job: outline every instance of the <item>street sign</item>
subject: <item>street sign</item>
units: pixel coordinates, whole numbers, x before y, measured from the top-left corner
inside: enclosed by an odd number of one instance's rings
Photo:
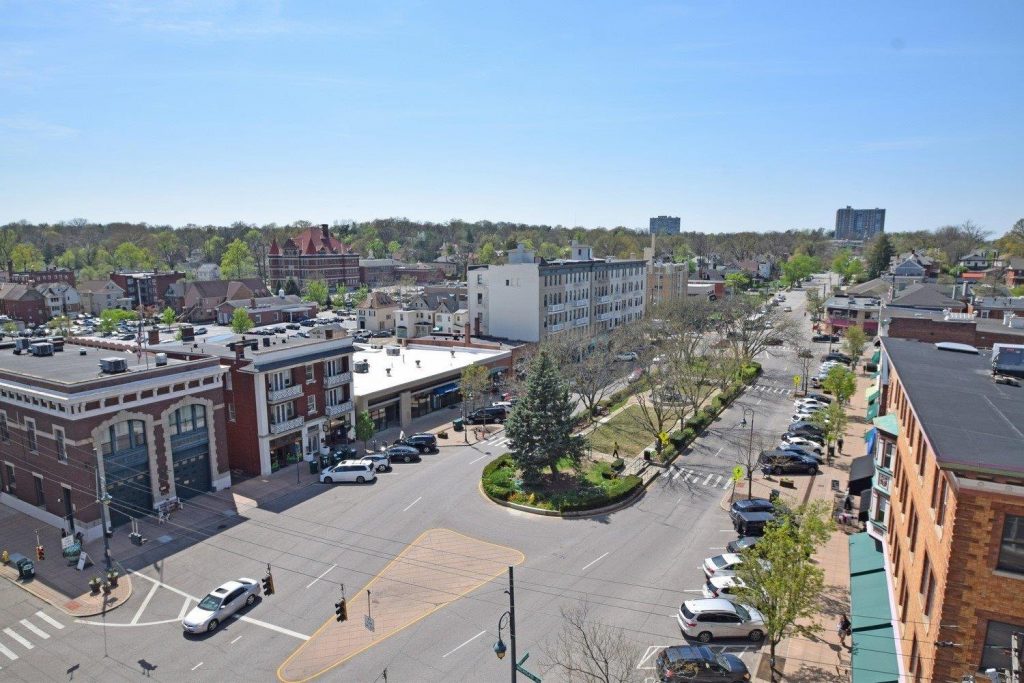
[[[366,629],[372,632],[375,630],[375,626],[374,619],[370,616],[364,616],[364,625]]]
[[[75,540],[74,536],[69,535],[61,537],[61,545],[62,551],[67,550],[71,545],[75,543]]]
[[[659,433],[659,439],[662,445],[667,445],[669,440],[669,434],[663,431]]]
[[[516,664],[516,670],[521,673],[535,683],[542,683],[542,679],[540,677],[525,669],[522,665],[529,657],[528,651]]]
[[[85,551],[82,551],[79,557],[76,569],[81,572],[86,566],[92,565],[91,559]]]
[[[732,480],[735,482],[742,480],[744,476],[744,468],[738,465],[733,468],[732,473]]]

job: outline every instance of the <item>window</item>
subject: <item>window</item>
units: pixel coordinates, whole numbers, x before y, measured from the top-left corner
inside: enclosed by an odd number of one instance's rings
[[[1002,537],[997,565],[997,569],[1018,574],[1024,574],[1024,516],[1006,515],[1004,522]]]
[[[939,489],[938,502],[936,510],[935,523],[939,526],[944,526],[944,518],[947,506],[948,488],[947,481],[940,471],[939,476],[940,480]]]
[[[891,471],[895,452],[895,443],[885,440],[881,440],[879,448],[881,455],[879,465],[882,468]]]
[[[144,422],[139,420],[127,420],[109,427],[104,435],[101,445],[101,451],[104,455],[139,447],[144,447],[147,443]]]
[[[45,507],[45,499],[43,485],[43,478],[39,475],[33,475],[36,500],[36,505],[39,507]]]
[[[229,370],[229,372],[225,373],[224,380],[224,388],[228,390],[232,390],[233,386],[232,381],[232,374]]]
[[[309,384],[315,382],[315,373],[313,364],[306,364],[305,368],[306,378],[306,383]]]
[[[38,452],[38,447],[35,422],[31,419],[27,418],[25,420],[26,440],[26,444],[30,451],[34,452]]]
[[[229,421],[234,422],[236,421],[236,414],[235,407],[233,403],[229,403],[227,406],[228,413],[228,417]]]
[[[987,625],[985,642],[978,671],[983,671],[990,668],[1001,669],[1009,669],[1011,665],[1010,645],[1013,632],[1024,630],[1024,622],[1013,624],[995,621],[988,621]]]
[[[10,436],[6,413],[4,412],[0,412],[0,441],[7,442],[9,441]]]
[[[9,463],[5,463],[6,479],[6,485],[8,488],[9,492],[14,492],[16,488],[16,483],[14,466]]]
[[[908,531],[909,549],[911,553],[914,553],[916,549],[917,533],[917,516],[912,507],[910,513],[910,523],[908,527]]]
[[[62,463],[67,463],[67,456],[65,436],[64,430],[58,427],[54,427],[54,438],[56,446],[56,452],[58,461]]]
[[[910,657],[909,668],[910,673],[916,679],[919,673],[919,667],[920,663],[919,658],[918,643],[915,635],[912,642]]]
[[[316,396],[307,396],[307,414],[314,414],[316,411]]]

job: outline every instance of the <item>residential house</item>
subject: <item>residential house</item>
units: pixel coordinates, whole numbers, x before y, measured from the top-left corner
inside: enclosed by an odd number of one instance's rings
[[[48,283],[38,284],[34,287],[45,298],[49,312],[51,318],[62,316],[74,317],[82,310],[80,295],[75,287],[62,280]]]
[[[936,278],[940,271],[940,266],[932,257],[912,251],[895,256],[890,263],[889,273],[898,278]]]
[[[1016,297],[994,296],[973,297],[968,310],[981,318],[996,318],[1000,319],[1007,313],[1024,316],[1024,296]]]
[[[247,278],[239,280],[198,280],[186,282],[181,307],[182,319],[192,322],[208,322],[217,318],[216,308],[226,301],[269,297],[271,293],[260,278]]]
[[[1012,288],[1024,286],[1024,258],[1020,257],[1012,257],[1007,260],[1007,264],[1005,272],[1005,282],[1007,287]]]
[[[408,339],[430,335],[448,335],[457,337],[463,334],[469,321],[469,315],[464,299],[454,292],[443,293],[419,294],[413,296],[403,308],[395,312],[395,336],[400,339]]]
[[[0,314],[5,315],[14,320],[23,322],[27,325],[36,326],[41,325],[50,319],[50,308],[45,296],[29,285],[14,283],[1,283],[0,288]]]
[[[878,328],[878,318],[881,307],[881,300],[869,297],[831,297],[825,302],[826,320],[830,333],[841,333],[847,328],[853,326],[860,326],[868,336],[876,335]]]
[[[254,326],[276,325],[298,321],[317,316],[319,306],[314,302],[305,301],[296,295],[285,295],[281,294],[277,296],[261,297],[251,297],[247,299],[234,299],[226,301],[215,307],[217,324],[230,325],[235,310],[240,308],[245,310]]]
[[[325,224],[307,229],[279,244],[274,238],[268,251],[269,279],[273,290],[284,289],[291,280],[301,292],[310,281],[324,280],[332,290],[337,286],[359,287],[359,254],[349,251],[348,247],[330,234],[329,226]]]
[[[949,310],[955,312],[964,312],[967,308],[967,304],[953,297],[957,287],[953,285],[942,285],[934,283],[919,282],[909,285],[901,291],[893,296],[887,305],[889,307],[920,310],[938,311]]]
[[[958,261],[958,265],[962,266],[971,271],[981,271],[986,270],[992,267],[998,258],[998,252],[992,249],[978,248],[961,257]]]
[[[372,332],[395,329],[395,313],[402,307],[391,295],[381,291],[374,291],[369,293],[365,299],[357,305],[356,309],[358,329]]]
[[[196,268],[195,275],[197,281],[208,281],[221,279],[221,269],[219,265],[214,263],[203,263]]]
[[[125,291],[110,279],[105,280],[82,281],[75,287],[80,295],[82,311],[98,317],[104,310],[116,308],[130,308],[132,302],[125,297]]]

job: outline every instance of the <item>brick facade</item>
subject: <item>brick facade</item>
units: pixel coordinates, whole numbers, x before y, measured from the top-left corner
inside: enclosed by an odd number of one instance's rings
[[[977,329],[976,321],[953,321],[935,320],[928,318],[915,318],[893,317],[888,324],[887,336],[896,338],[909,339],[925,342],[953,342],[966,344],[985,349],[992,348],[994,343],[1011,344],[1024,344],[1024,330],[1000,332]]]
[[[348,250],[343,243],[331,235],[327,224],[316,228],[310,228],[278,245],[276,240],[272,242],[268,255],[269,280],[274,291],[285,287],[288,280],[294,281],[301,291],[309,281],[323,279],[332,289],[340,283],[348,287],[358,287],[360,282],[359,255]]]

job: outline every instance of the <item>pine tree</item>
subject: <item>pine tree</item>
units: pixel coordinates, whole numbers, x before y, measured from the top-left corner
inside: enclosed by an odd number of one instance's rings
[[[557,464],[560,459],[567,458],[577,464],[583,456],[582,441],[572,435],[572,416],[573,408],[568,389],[553,362],[546,352],[540,352],[534,360],[527,381],[526,394],[515,407],[506,424],[506,433],[510,441],[510,455],[521,471],[525,481],[535,481],[544,468],[549,468],[553,478],[558,475]]]
[[[870,250],[868,255],[869,271],[869,278],[876,278],[888,268],[890,260],[895,254],[894,248],[887,234],[881,233],[877,238]]]

